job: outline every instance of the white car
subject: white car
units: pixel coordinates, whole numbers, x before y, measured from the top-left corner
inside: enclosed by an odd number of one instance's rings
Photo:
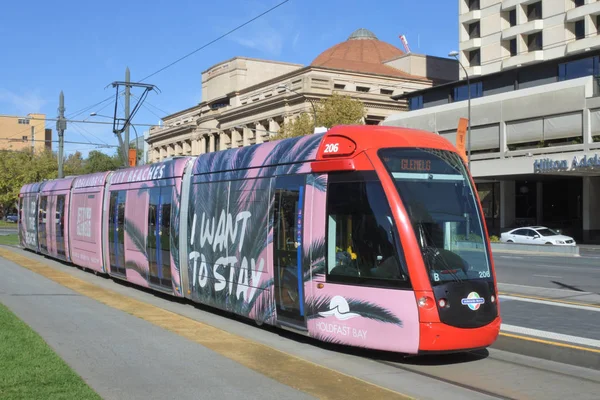
[[[507,243],[534,244],[541,244],[567,246],[575,246],[576,244],[575,240],[571,237],[562,235],[551,229],[541,226],[534,226],[530,227],[525,227],[517,228],[501,234],[500,241]]]

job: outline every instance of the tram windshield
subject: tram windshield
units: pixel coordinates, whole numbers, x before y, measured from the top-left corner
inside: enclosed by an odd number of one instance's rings
[[[466,170],[459,156],[454,152],[430,149],[381,149],[379,155],[391,175],[411,221],[432,285],[438,285],[446,282],[479,279],[491,279],[490,265],[479,206]]]

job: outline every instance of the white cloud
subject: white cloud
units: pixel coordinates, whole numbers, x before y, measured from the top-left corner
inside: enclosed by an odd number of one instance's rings
[[[240,34],[232,36],[232,40],[242,46],[258,50],[273,56],[280,56],[283,46],[283,34],[267,25],[263,24],[256,28],[250,28],[248,32],[244,35]]]
[[[39,90],[32,91],[28,91],[21,95],[15,93],[4,88],[0,88],[0,103],[8,103],[13,106],[17,113],[22,114],[35,113],[39,113],[43,107],[47,102],[40,94]]]
[[[292,43],[292,48],[295,49],[299,40],[300,34],[300,32],[297,32],[294,37]]]

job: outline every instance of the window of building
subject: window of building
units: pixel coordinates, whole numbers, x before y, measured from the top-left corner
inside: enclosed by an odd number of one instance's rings
[[[480,1],[478,0],[467,0],[469,11],[479,10],[480,8]]]
[[[515,37],[514,39],[510,40],[509,45],[509,47],[510,55],[513,56],[517,55],[517,41]]]
[[[532,20],[542,19],[542,2],[540,1],[535,3],[527,5],[527,13],[528,21],[534,21]]]
[[[215,136],[214,134],[215,151],[219,151],[220,149],[220,135],[218,132]]]
[[[476,38],[480,38],[480,22],[478,21],[470,24],[469,25],[468,29],[469,33],[469,38],[472,39]]]
[[[370,90],[370,88],[369,87],[357,86],[356,89],[358,92],[369,92]]]
[[[585,24],[583,19],[579,20],[574,23],[575,36],[576,40],[584,39],[585,35]]]
[[[476,66],[480,66],[480,49],[476,49],[469,52],[469,64],[471,67]]]
[[[29,121],[29,119],[18,119],[18,124],[27,124],[31,123]]]
[[[344,84],[334,84],[334,89],[342,90],[345,89],[346,85]]]
[[[28,136],[22,136],[22,141],[26,142],[28,140]]]
[[[595,56],[559,64],[558,69],[558,75],[559,81],[580,78],[586,76],[595,76],[599,74],[599,66],[600,56]]]
[[[516,8],[509,11],[509,18],[508,18],[510,26],[512,27],[516,25],[517,23],[517,19]]]
[[[542,32],[538,32],[527,36],[527,39],[528,51],[532,52],[533,51],[542,50],[543,48]]]
[[[205,137],[204,138],[204,153],[209,153],[210,151],[210,138],[211,137],[207,136]]]
[[[375,286],[408,287],[408,276],[400,258],[400,243],[392,214],[382,187],[375,174],[366,174],[355,172],[347,174],[331,174],[328,186],[327,207],[327,280],[360,285]]]
[[[416,96],[409,98],[409,110],[415,110],[423,108],[423,96],[421,95],[417,95],[419,96]]]
[[[574,3],[575,7],[579,7],[584,5],[585,4],[585,0],[574,0]]]
[[[391,95],[393,94],[393,90],[389,89],[380,89],[380,93],[384,95]]]
[[[454,88],[452,97],[454,102],[458,101],[467,100],[469,95],[468,91],[468,87],[466,84],[461,86]],[[483,93],[482,82],[470,83],[471,94],[470,92],[471,98],[482,97]]]

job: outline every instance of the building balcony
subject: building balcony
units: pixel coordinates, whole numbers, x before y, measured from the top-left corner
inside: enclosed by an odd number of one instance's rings
[[[461,15],[460,14],[459,21],[461,24],[465,24],[477,21],[481,19],[481,10],[474,10]]]
[[[569,10],[566,14],[566,22],[573,22],[581,19],[587,15],[596,15],[600,14],[600,2],[591,3]]]
[[[472,38],[474,39],[467,40],[460,43],[460,50],[463,51],[467,51],[476,49],[481,47],[481,38]]]
[[[532,1],[530,0],[503,0],[502,3],[501,7],[502,11],[508,10],[513,8],[523,3],[530,2]]]
[[[567,54],[575,54],[591,50],[600,48],[600,36],[594,36],[592,37],[586,38],[574,41],[567,44],[567,48],[566,50]]]
[[[517,67],[523,65],[532,63],[540,61],[543,61],[544,57],[544,50],[538,50],[536,51],[530,52],[523,54],[514,56],[507,59],[503,61],[502,66],[503,69],[507,69]]]
[[[470,77],[481,75],[481,66],[475,66],[471,67],[466,67],[466,69]],[[461,77],[464,73],[461,68]]]
[[[510,40],[518,36],[523,34],[527,35],[538,32],[543,30],[544,25],[543,20],[535,20],[522,24],[513,26],[502,31],[502,40]]]

